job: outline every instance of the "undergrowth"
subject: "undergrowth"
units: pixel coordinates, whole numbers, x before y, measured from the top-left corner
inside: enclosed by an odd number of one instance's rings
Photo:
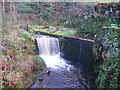
[[[75,36],[76,35],[76,31],[78,30],[74,30],[71,28],[65,28],[58,26],[60,27],[48,26],[41,26],[37,25],[33,25],[29,28],[31,28],[31,31],[38,31],[46,33],[48,33],[56,35],[69,36]]]
[[[3,36],[2,45],[2,52],[0,54],[0,88],[24,88],[31,87],[29,86],[33,83],[32,79],[34,76],[38,71],[41,72],[45,66],[45,63],[43,63],[44,61],[40,58],[36,58],[36,60],[33,59],[35,53],[35,47],[34,42],[30,33],[22,29],[16,28],[17,27],[12,27],[9,32],[8,34],[4,34]],[[38,61],[41,60],[40,62]]]
[[[95,42],[93,50],[96,57],[95,59],[96,65],[94,67],[96,68],[94,68],[98,76],[96,79],[96,86],[99,88],[119,88],[120,86],[120,73],[119,75],[120,69],[120,62],[119,55],[120,51],[119,42],[119,35],[118,35],[120,31],[120,29],[116,29],[110,28],[111,29],[106,29],[102,30],[96,35]]]

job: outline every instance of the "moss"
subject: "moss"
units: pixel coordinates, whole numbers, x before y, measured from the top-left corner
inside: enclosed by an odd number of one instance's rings
[[[41,29],[33,28],[34,31],[37,31],[49,33],[51,32],[44,30],[46,29]]]
[[[25,38],[29,39],[31,37],[30,34],[30,33],[23,31],[25,32],[21,32],[19,36]]]
[[[54,33],[53,34],[66,36],[74,36],[75,34],[75,32],[71,32],[63,31],[58,31]]]
[[[37,61],[40,65],[45,66],[45,63],[43,59],[39,56],[33,56],[33,60]]]

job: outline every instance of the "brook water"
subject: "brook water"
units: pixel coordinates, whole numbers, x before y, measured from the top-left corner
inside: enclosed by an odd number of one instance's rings
[[[36,87],[51,88],[89,88],[91,87],[89,82],[86,81],[81,74],[81,70],[79,68],[79,70],[72,65],[70,63],[68,60],[66,60],[60,56],[60,50],[59,43],[59,39],[54,37],[42,35],[38,35],[36,39],[39,51],[39,56],[43,58],[46,64],[49,71],[50,71],[49,75],[46,76],[48,77],[45,77],[41,83],[36,83],[31,87],[36,88]]]

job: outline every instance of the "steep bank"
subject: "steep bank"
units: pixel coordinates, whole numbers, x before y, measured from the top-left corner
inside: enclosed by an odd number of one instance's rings
[[[42,59],[36,56],[34,56],[35,54],[35,47],[33,39],[31,37],[33,36],[30,33],[22,29],[15,27],[9,26],[11,27],[5,29],[9,29],[8,31],[4,30],[5,28],[3,28],[2,43],[1,42],[2,48],[2,52],[0,52],[0,67],[1,65],[0,72],[0,88],[26,88],[30,86],[33,82],[32,80],[33,78],[36,74],[41,72],[45,66],[45,64]]]

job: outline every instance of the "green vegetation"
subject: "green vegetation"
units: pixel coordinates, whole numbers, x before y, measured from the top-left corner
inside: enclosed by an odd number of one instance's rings
[[[33,56],[33,60],[34,60],[40,64],[38,65],[45,66],[45,63],[43,59],[39,56]]]
[[[45,64],[42,59],[37,57],[36,60],[34,60],[35,48],[34,42],[32,41],[32,37],[29,32],[26,31],[15,27],[11,27],[10,30],[9,34],[5,35],[3,38],[2,48],[3,52],[1,52],[0,57],[0,67],[1,65],[0,74],[0,88],[21,88],[26,87],[26,88],[30,86],[33,82],[32,80],[36,73],[42,72],[45,66]],[[40,61],[38,63],[38,59],[42,61]]]
[[[29,39],[30,38],[30,34],[28,32],[24,31],[25,32],[21,32],[20,35],[21,37]]]
[[[31,31],[39,31],[45,33],[47,33],[53,35],[57,35],[70,36],[75,36],[76,35],[76,31],[78,30],[71,30],[71,28],[65,28],[61,27],[57,28],[52,26],[50,26],[47,28],[45,29],[44,27],[46,26],[42,26],[34,25],[32,26],[31,27]]]
[[[95,58],[94,62],[95,60],[94,70],[97,76],[95,82],[97,88],[120,88],[120,73],[119,75],[120,69],[119,57],[118,53],[120,52],[119,40],[118,40],[120,37],[119,32],[120,34],[120,29],[119,25],[120,23],[119,19],[120,14],[119,9],[120,11],[120,2],[114,3],[102,2],[98,3],[64,2],[4,2],[0,2],[0,6],[3,10],[2,19],[1,21],[0,19],[0,23],[2,26],[3,32],[0,31],[0,33],[3,33],[1,38],[0,36],[0,43],[2,40],[2,44],[0,46],[0,59],[0,88],[21,88],[25,87],[26,88],[30,86],[32,82],[32,78],[37,72],[41,72],[44,67],[44,63],[42,58],[34,55],[35,50],[34,39],[34,35],[33,37],[34,32],[37,32],[46,33],[49,35],[55,35],[70,36],[95,40],[93,50]],[[24,28],[20,29],[21,27],[25,27],[27,25],[29,26],[29,30],[24,30]],[[109,25],[115,24],[118,26],[113,27]],[[3,8],[1,7],[4,6]]]
[[[120,29],[115,29],[111,28],[109,29],[104,29],[104,31],[101,30],[97,35],[95,39],[95,42],[93,50],[96,57],[95,60],[96,63],[95,68],[96,73],[98,73],[98,78],[97,76],[96,83],[98,88],[118,88],[119,86],[119,80],[118,82],[119,78],[120,67],[119,64],[120,66],[119,54],[120,52],[119,47],[118,34],[120,31]]]
[[[73,31],[58,31],[54,33],[53,34],[66,36],[75,36],[75,32]]]

